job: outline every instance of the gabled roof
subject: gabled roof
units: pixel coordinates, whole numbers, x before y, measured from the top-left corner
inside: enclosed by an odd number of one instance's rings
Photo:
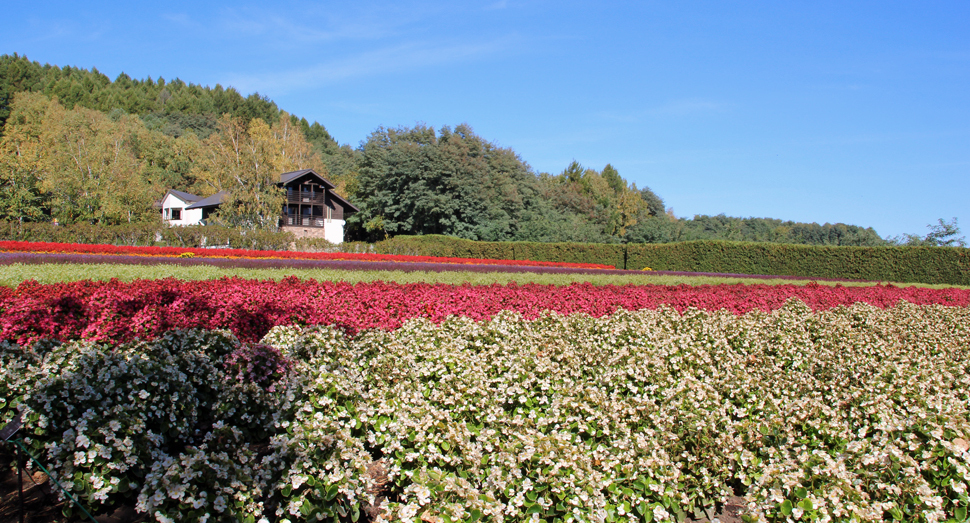
[[[171,194],[184,201],[189,203],[196,202],[202,199],[202,197],[186,192],[173,189],[169,189],[166,193],[166,195]],[[164,195],[162,199],[164,201]]]
[[[221,191],[206,198],[200,200],[191,205],[186,207],[186,209],[192,209],[218,206],[225,200],[228,195],[227,191]]]
[[[312,169],[304,169],[301,170],[284,173],[280,175],[280,184],[285,185],[307,174],[313,174],[326,188],[333,189],[335,186]]]

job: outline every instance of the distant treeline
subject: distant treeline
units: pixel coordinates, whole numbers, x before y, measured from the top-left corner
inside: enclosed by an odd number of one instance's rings
[[[111,225],[160,220],[155,204],[169,187],[207,196],[224,189],[233,194],[214,219],[223,225],[254,229],[273,228],[281,203],[272,184],[280,172],[310,167],[329,179],[361,211],[348,220],[347,239],[373,241],[400,235],[444,234],[473,240],[502,241],[616,243],[660,243],[705,239],[837,245],[873,246],[887,243],[873,229],[841,224],[803,224],[772,219],[696,216],[692,219],[676,218],[656,193],[627,182],[611,164],[595,170],[574,161],[558,174],[536,172],[510,148],[502,147],[477,136],[467,124],[437,129],[426,126],[378,128],[356,148],[338,143],[321,124],[287,114],[258,92],[245,97],[232,88],[200,86],[177,79],[133,79],[123,73],[113,80],[96,70],[38,64],[16,54],[0,56],[0,219],[32,222],[49,221]]]
[[[855,225],[803,223],[767,218],[745,218],[729,217],[722,214],[715,216],[697,215],[690,219],[681,218],[652,224],[657,227],[643,229],[644,236],[630,239],[635,243],[663,243],[698,240],[722,240],[752,242],[767,242],[791,244],[824,245],[876,246],[888,244],[871,228],[863,228]]]

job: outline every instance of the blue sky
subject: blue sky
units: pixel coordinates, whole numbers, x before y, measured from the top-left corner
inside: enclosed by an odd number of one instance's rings
[[[881,236],[928,232],[925,225],[957,216],[966,235],[970,224],[970,1],[617,2],[492,0],[481,2],[92,2],[19,2],[6,6],[0,53],[18,53],[38,62],[98,69],[113,79],[119,74],[235,87],[245,95],[259,91],[293,114],[322,123],[338,141],[356,146],[378,127],[470,124],[480,136],[514,150],[538,172],[560,173],[572,160],[599,169],[610,162],[627,180],[654,190],[678,216],[724,214],[873,227]]]

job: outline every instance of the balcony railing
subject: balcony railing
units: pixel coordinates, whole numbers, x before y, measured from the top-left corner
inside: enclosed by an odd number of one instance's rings
[[[287,203],[303,203],[324,205],[325,201],[324,193],[320,192],[316,192],[312,193],[308,192],[291,192],[287,194]]]
[[[294,226],[317,227],[324,227],[326,220],[321,217],[300,216],[282,215],[281,218],[283,226]]]

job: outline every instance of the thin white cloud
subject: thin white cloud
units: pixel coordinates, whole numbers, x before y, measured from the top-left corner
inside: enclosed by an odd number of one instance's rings
[[[59,40],[71,40],[75,42],[90,42],[99,40],[107,31],[105,22],[100,23],[93,31],[88,27],[80,28],[76,22],[64,20],[49,20],[29,19],[28,24],[32,29],[24,33],[30,36],[24,41],[35,42],[41,42]]]
[[[637,123],[649,118],[660,115],[675,116],[682,116],[720,112],[731,108],[732,104],[701,98],[687,98],[683,99],[672,100],[662,104],[644,109],[631,111],[601,111],[594,114],[601,119],[619,123]]]
[[[164,20],[185,28],[200,28],[202,25],[195,21],[185,13],[165,13],[160,16]]]
[[[515,38],[501,38],[484,42],[454,45],[438,43],[412,43],[383,48],[304,68],[285,71],[275,71],[257,75],[228,75],[229,83],[242,92],[259,92],[280,94],[300,89],[362,77],[402,72],[450,64],[473,61],[497,54],[513,47]]]
[[[246,9],[228,9],[221,12],[216,23],[226,34],[245,37],[268,36],[281,43],[304,44],[342,40],[362,40],[382,38],[396,34],[399,28],[413,19],[409,16],[391,16],[386,12],[372,13],[360,12],[351,17],[343,17],[325,13],[304,12],[298,21],[294,15],[286,16],[273,11],[248,8]]]
[[[689,98],[670,101],[658,107],[651,109],[650,112],[657,114],[683,115],[707,112],[713,112],[720,111],[726,108],[726,104],[707,99],[695,98]]]

